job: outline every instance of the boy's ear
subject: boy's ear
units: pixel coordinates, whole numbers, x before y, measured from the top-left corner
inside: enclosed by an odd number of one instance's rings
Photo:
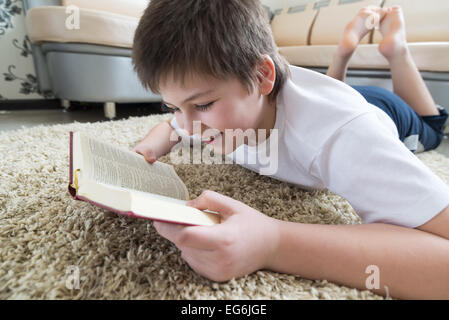
[[[257,63],[257,68],[256,72],[257,76],[259,90],[261,94],[265,95],[269,95],[273,89],[276,77],[275,65],[269,55],[264,55],[262,59]]]

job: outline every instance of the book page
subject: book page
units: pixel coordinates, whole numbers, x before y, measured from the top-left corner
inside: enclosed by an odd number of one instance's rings
[[[90,138],[85,135],[80,133],[81,144],[86,174],[91,179],[103,183],[144,192],[157,194],[183,200],[188,200],[188,190],[171,165],[156,161],[155,163],[150,164],[140,155],[134,152],[121,148]]]
[[[96,183],[96,186],[105,187],[106,187],[114,192],[126,192],[130,194],[137,194],[148,199],[155,199],[163,201],[165,201],[184,206],[186,206],[187,201],[185,200],[181,200],[176,198],[168,197],[163,195],[152,193],[143,192],[135,189],[131,190],[114,185],[107,184],[101,183]]]
[[[78,191],[77,195],[85,198],[95,202],[98,207],[110,209],[127,212],[131,210],[131,192],[138,192],[136,191],[131,191],[128,189],[120,188],[106,184],[99,183],[95,181],[89,180],[85,180],[83,185],[81,185]]]

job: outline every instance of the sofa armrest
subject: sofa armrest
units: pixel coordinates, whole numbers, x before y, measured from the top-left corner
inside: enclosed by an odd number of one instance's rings
[[[37,7],[46,6],[61,6],[62,4],[62,0],[23,0],[23,5],[25,13],[30,9]]]
[[[67,7],[68,6],[74,6],[85,9],[96,10],[138,18],[141,17],[149,2],[149,0],[62,0],[62,5]]]

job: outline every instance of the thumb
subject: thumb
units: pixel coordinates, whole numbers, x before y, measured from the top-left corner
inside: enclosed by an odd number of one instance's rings
[[[147,162],[152,163],[156,161],[157,159],[157,158],[154,152],[151,148],[147,148],[141,143],[132,148],[132,151],[143,156]]]
[[[145,150],[143,153],[137,152],[144,156],[145,160],[150,163],[150,164],[155,162],[157,159],[153,151],[154,150]]]
[[[201,195],[195,199],[188,201],[187,205],[194,207],[200,210],[207,210],[218,212],[222,218],[227,218],[237,212],[239,207],[241,203],[233,198],[228,197],[216,192],[210,190],[206,190],[201,193]]]

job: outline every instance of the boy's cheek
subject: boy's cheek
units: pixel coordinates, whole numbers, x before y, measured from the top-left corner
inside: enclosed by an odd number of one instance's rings
[[[226,139],[226,134],[222,134],[221,138],[220,136],[221,141],[217,141],[217,143],[213,146],[215,151],[221,154],[226,155],[231,153],[235,151],[240,145],[237,145],[237,141],[240,140],[235,138],[236,137],[229,136]]]

